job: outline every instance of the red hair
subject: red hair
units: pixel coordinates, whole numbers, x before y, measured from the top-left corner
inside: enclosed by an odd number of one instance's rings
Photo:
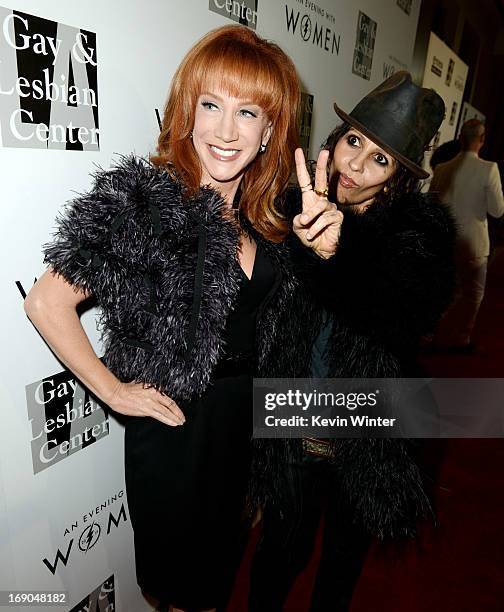
[[[293,153],[298,143],[297,122],[300,94],[298,78],[292,61],[277,45],[261,38],[248,28],[234,25],[219,28],[208,33],[190,49],[175,73],[164,111],[161,133],[158,142],[158,155],[151,159],[154,164],[165,167],[172,164],[183,181],[189,195],[196,193],[201,182],[201,166],[190,137],[194,122],[197,99],[204,92],[219,89],[234,97],[249,100],[262,108],[272,125],[272,133],[265,152],[258,155],[246,171],[241,183],[240,209],[259,232],[270,240],[279,241],[288,233],[288,223],[276,206],[276,201],[286,188],[292,167]]]

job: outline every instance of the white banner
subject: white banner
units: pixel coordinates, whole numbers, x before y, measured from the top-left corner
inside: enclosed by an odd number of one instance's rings
[[[455,136],[468,71],[468,67],[441,39],[431,32],[423,81],[423,86],[434,89],[444,100],[446,108],[445,118],[432,142],[432,151],[426,155],[424,167],[429,170],[428,163],[433,150],[442,143],[452,140]]]
[[[459,119],[457,130],[457,137],[459,136],[463,124],[467,121],[471,119],[477,119],[484,123],[486,120],[486,116],[472,105],[465,101],[463,104],[461,113]]]

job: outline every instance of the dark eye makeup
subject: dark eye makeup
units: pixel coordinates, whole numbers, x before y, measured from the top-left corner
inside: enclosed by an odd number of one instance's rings
[[[380,165],[384,166],[388,165],[389,161],[388,160],[383,154],[379,153],[377,153],[374,158],[376,162]]]
[[[388,158],[383,154],[378,152],[373,155],[374,161],[381,166],[388,166],[389,162]],[[352,147],[356,147],[360,145],[360,140],[359,136],[353,133],[349,133],[346,137],[347,143]]]

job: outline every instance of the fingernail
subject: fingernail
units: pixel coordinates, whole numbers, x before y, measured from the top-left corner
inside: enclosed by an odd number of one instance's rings
[[[311,240],[312,237],[311,234],[308,233],[306,236],[308,240]]]

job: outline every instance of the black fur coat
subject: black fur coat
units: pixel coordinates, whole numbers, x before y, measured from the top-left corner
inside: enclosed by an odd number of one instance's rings
[[[204,187],[189,201],[183,196],[181,184],[167,173],[156,168],[142,158],[124,157],[114,169],[97,172],[92,190],[75,199],[59,219],[54,241],[45,246],[45,262],[72,284],[93,294],[101,308],[101,325],[105,349],[104,362],[120,380],[144,382],[154,386],[174,399],[190,399],[203,393],[209,383],[213,369],[225,350],[223,337],[227,319],[239,289],[239,270],[236,257],[239,235],[237,226],[222,216],[224,201],[215,191]],[[275,265],[277,276],[276,286],[258,317],[256,374],[260,376],[295,376],[306,372],[314,330],[310,333],[306,321],[316,321],[309,314],[313,309],[294,274],[286,245],[270,243],[248,227],[247,229],[262,246]]]
[[[362,214],[346,210],[336,256],[326,261],[307,261],[299,267],[315,293],[335,320],[331,341],[332,354],[330,372],[332,376],[379,377],[407,376],[414,373],[414,358],[421,337],[433,331],[441,315],[450,303],[454,287],[454,258],[455,224],[448,210],[430,194],[412,193],[381,204],[373,204]]]
[[[316,300],[329,312],[332,328],[328,347],[329,361],[328,377],[355,378],[386,378],[419,376],[415,369],[415,354],[422,336],[432,331],[451,299],[454,286],[453,253],[456,227],[447,209],[430,195],[415,193],[391,199],[384,204],[372,204],[363,215],[346,210],[337,253],[326,262],[311,254],[295,237],[292,241],[293,265],[309,286]],[[381,537],[414,535],[416,520],[430,512],[423,474],[414,457],[416,453],[413,442],[399,439],[342,439],[335,441],[336,466],[341,476],[342,489],[354,510],[355,520],[360,522],[372,533]],[[282,503],[295,503],[291,496],[279,497],[278,491],[293,491],[286,483],[290,463],[300,457],[300,441],[259,441],[253,491],[260,503],[276,504],[280,511]],[[291,191],[288,206],[291,215],[300,209],[299,196]]]

